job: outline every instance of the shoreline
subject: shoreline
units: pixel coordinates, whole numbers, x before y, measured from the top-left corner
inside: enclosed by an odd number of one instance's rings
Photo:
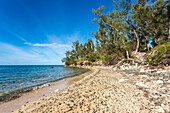
[[[7,93],[4,93],[0,95],[0,104],[3,103],[16,99],[22,96],[22,94],[32,91],[45,87],[50,86],[61,80],[76,76],[78,76],[91,70],[86,70],[88,71],[85,71],[81,73],[77,73],[73,75],[69,76],[67,76],[54,80],[53,80],[46,82],[35,85],[28,87],[18,89],[11,91]],[[77,67],[67,67],[70,68],[79,68]]]
[[[156,72],[151,72],[154,75],[152,76],[140,73],[129,70],[129,73],[123,70],[117,69],[117,70],[112,67],[93,67],[87,66],[84,68],[95,68],[94,72],[79,81],[74,83],[61,91],[58,91],[54,94],[26,104],[15,111],[13,113],[24,112],[55,112],[53,113],[60,112],[123,112],[121,113],[128,112],[149,112],[153,113],[164,112],[170,112],[169,104],[168,104],[170,100],[168,91],[170,87],[170,83],[169,78],[162,78],[162,76],[155,76]],[[160,73],[160,70],[156,71]],[[85,67],[80,67],[83,68]]]
[[[53,94],[59,90],[62,90],[66,88],[70,85],[77,81],[82,79],[87,75],[93,72],[95,70],[91,69],[90,70],[81,74],[69,77],[66,77],[58,80],[54,82],[49,86],[42,87],[37,89],[26,92],[24,92],[17,95],[21,95],[21,96],[12,100],[8,100],[10,101],[0,103],[0,112],[2,113],[6,113],[11,112],[17,109],[27,103],[30,102],[37,100],[46,96],[52,95]],[[10,109],[9,107],[10,105]]]

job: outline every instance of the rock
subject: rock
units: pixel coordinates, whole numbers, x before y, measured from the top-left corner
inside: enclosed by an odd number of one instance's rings
[[[138,75],[138,76],[146,78],[149,76],[146,75]]]
[[[79,61],[81,62],[77,62],[77,65],[82,66],[83,65],[83,61]]]
[[[115,67],[118,69],[120,69],[120,66]]]
[[[137,82],[135,85],[143,87],[147,87],[147,85],[146,85],[142,82]]]
[[[134,60],[138,61],[138,63],[146,64],[145,62],[146,60],[146,56],[147,58],[148,53],[144,52],[137,52],[137,53],[134,51],[131,53],[134,58]]]
[[[70,65],[65,65],[62,67],[68,67]]]
[[[154,83],[163,84],[163,81],[161,80],[156,80],[158,81],[154,81]]]
[[[141,69],[140,72],[145,72],[145,70],[143,69]]]
[[[119,82],[123,82],[128,79],[120,79]]]
[[[156,66],[152,66],[148,69],[157,69],[157,67]]]
[[[166,106],[163,104],[161,104],[161,106]]]
[[[58,92],[59,90],[60,89],[56,89],[55,92]]]
[[[96,66],[96,62],[92,62],[92,66]]]
[[[88,61],[84,61],[83,64],[84,65],[86,66],[92,64]]]
[[[158,112],[163,112],[161,113],[165,112],[162,107],[158,106],[157,105],[156,109],[153,109]]]
[[[97,65],[102,66],[104,65],[103,62],[104,61],[99,61],[98,60]]]
[[[170,83],[170,80],[166,81],[169,83]]]

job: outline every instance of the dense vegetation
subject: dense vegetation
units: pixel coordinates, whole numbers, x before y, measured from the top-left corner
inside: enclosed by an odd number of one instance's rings
[[[139,0],[135,1],[127,0],[121,0],[119,3],[113,0],[114,11],[108,12],[107,14],[103,14],[105,7],[103,6],[99,7],[97,10],[93,9],[92,11],[96,18],[92,21],[95,22],[99,25],[98,31],[91,33],[94,38],[95,36],[95,43],[90,39],[84,44],[79,43],[79,41],[73,42],[72,50],[66,52],[66,57],[61,60],[67,65],[74,64],[80,61],[85,61],[95,62],[101,60],[105,62],[105,64],[110,65],[115,63],[123,58],[127,58],[128,59],[132,58],[131,53],[132,51],[139,52],[143,52],[150,51],[149,43],[151,42],[153,48],[163,44],[170,40],[170,35],[169,37],[170,29],[170,21],[168,16],[170,16],[170,10],[167,9],[170,5],[169,0],[163,1],[165,0]]]
[[[169,62],[170,58],[170,42],[166,42],[168,43],[165,43],[159,46],[154,47],[148,56],[147,59],[148,62],[153,65],[157,65],[163,63],[169,64],[170,60]]]

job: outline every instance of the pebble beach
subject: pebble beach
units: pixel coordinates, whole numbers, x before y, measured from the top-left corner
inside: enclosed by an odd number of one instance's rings
[[[113,71],[112,69],[103,69],[94,69],[93,73],[88,75],[81,80],[72,84],[68,87],[62,90],[57,90],[55,94],[41,98],[41,99],[25,104],[20,108],[13,112],[16,113],[44,113],[48,112],[57,113],[62,113],[66,112],[75,113],[85,112],[92,113],[114,113],[112,112],[121,113],[131,112],[140,113],[146,113],[150,112],[153,113],[166,112],[168,113],[170,108],[169,104],[170,100],[169,95],[169,89],[170,85],[168,81],[163,81],[165,82],[161,84],[156,82],[155,81],[154,77],[150,77],[146,75],[139,75],[129,74],[122,71]]]

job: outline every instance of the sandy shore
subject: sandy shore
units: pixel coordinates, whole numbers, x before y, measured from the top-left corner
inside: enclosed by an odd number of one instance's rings
[[[59,90],[62,90],[66,88],[70,85],[82,79],[86,76],[94,72],[93,71],[92,69],[91,71],[89,71],[85,73],[81,74],[78,76],[76,76],[68,78],[63,79],[56,82],[50,86],[48,86],[35,90],[25,93],[22,94],[22,96],[13,100],[3,103],[0,104],[0,113],[9,113],[19,108],[27,103],[38,100],[38,99],[54,94]]]
[[[153,88],[159,86],[157,85],[152,83],[152,82],[151,78],[146,79],[147,75],[137,76],[130,74],[123,73],[116,71],[111,70],[113,69],[95,69],[93,73],[87,76],[83,79],[73,84],[61,91],[57,91],[55,94],[48,96],[45,97],[33,102],[28,103],[23,106],[15,111],[14,110],[15,113],[22,112],[27,113],[31,112],[35,113],[50,112],[58,113],[58,112],[62,113],[63,112],[76,112],[74,113],[87,112],[92,113],[99,112],[114,113],[112,112],[123,113],[131,112],[136,113],[146,113],[151,112],[155,113],[160,112],[169,112],[169,96],[166,95],[164,103],[163,102],[163,101],[159,103],[159,105],[154,101],[150,99],[150,96],[156,96],[153,94],[149,94],[148,92],[156,90]],[[151,82],[153,87],[146,87],[147,85],[142,86],[140,80],[142,80],[144,79],[146,80],[146,84]],[[169,84],[166,86],[164,87],[169,87]]]

